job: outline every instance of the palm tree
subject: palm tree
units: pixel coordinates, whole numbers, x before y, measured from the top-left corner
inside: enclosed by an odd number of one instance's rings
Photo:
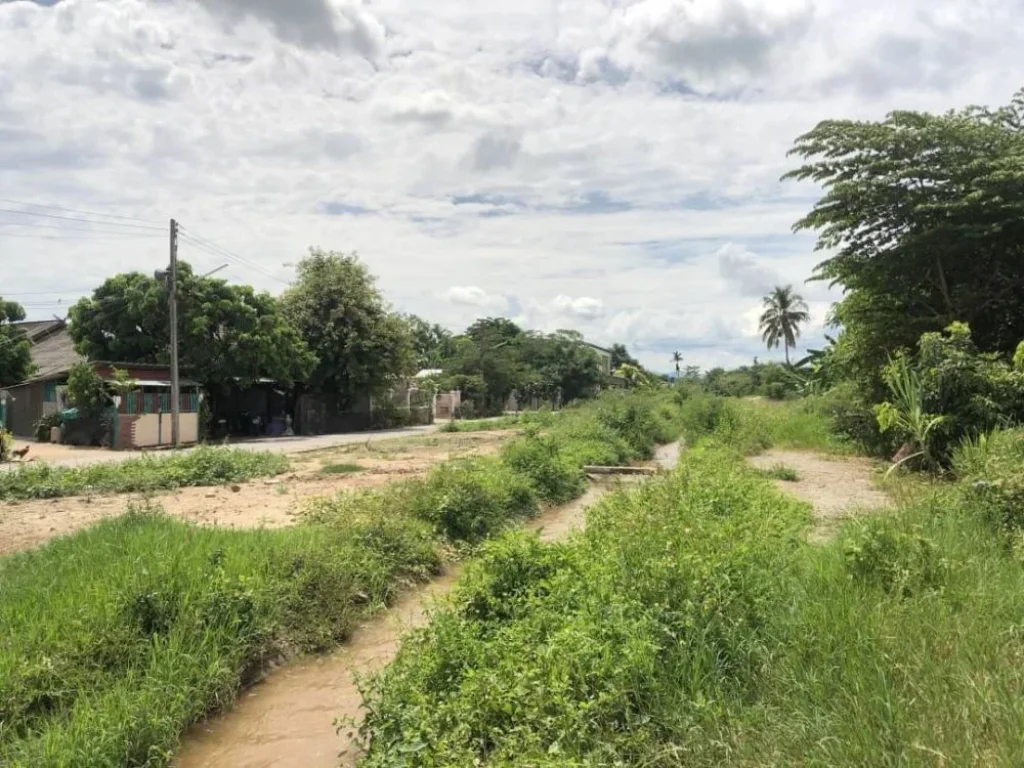
[[[684,359],[682,355],[679,351],[674,351],[671,358],[671,361],[674,362],[675,366],[676,377],[678,378],[680,373],[680,364]]]
[[[786,365],[790,365],[788,349],[796,346],[796,340],[800,334],[799,325],[807,322],[810,318],[807,305],[799,294],[795,294],[791,285],[783,287],[777,285],[764,299],[765,310],[760,318],[759,325],[765,343],[768,349],[777,348],[781,340],[784,345]]]

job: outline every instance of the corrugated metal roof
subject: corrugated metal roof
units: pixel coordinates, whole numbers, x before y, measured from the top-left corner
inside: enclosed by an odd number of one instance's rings
[[[40,321],[22,321],[11,324],[15,329],[23,332],[31,342],[35,343],[37,339],[63,326],[64,321],[57,319]]]

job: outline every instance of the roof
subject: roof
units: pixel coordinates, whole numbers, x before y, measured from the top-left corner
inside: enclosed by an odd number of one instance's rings
[[[613,354],[611,350],[592,343],[585,341],[583,343],[587,346],[598,351],[608,355],[612,355]]]
[[[64,321],[59,319],[50,319],[52,320],[34,321],[24,321],[12,323],[12,327],[24,333],[32,344],[36,343],[46,336],[65,327]]]
[[[432,369],[423,369],[415,374],[414,378],[419,379],[426,378],[432,376],[439,375],[443,373],[443,369],[436,368]]]
[[[49,378],[66,371],[85,359],[75,351],[73,341],[66,327],[64,327],[33,344],[30,350],[33,362],[37,369],[32,378],[37,379]]]
[[[170,388],[172,382],[165,380],[135,380],[134,384],[139,387],[151,387]],[[179,378],[179,387],[199,387],[199,383],[187,378]],[[106,380],[106,383],[114,383],[116,380]]]

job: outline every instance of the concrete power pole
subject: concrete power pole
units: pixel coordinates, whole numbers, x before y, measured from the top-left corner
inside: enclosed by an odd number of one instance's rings
[[[175,449],[180,448],[180,433],[179,429],[180,415],[180,396],[178,350],[177,295],[177,271],[178,225],[173,217],[170,221],[170,250],[169,287],[170,343],[171,399],[172,427],[172,443]]]

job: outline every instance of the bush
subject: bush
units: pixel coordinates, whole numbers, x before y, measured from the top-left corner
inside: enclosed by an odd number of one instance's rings
[[[537,511],[536,497],[530,481],[494,460],[476,459],[447,462],[432,471],[425,480],[420,482],[412,493],[411,510],[414,515],[433,524],[437,532],[453,540],[476,542],[508,525],[513,519],[534,516]]]
[[[949,563],[939,555],[934,541],[924,535],[919,527],[908,531],[897,521],[887,518],[875,517],[850,526],[843,542],[844,555],[851,575],[867,584],[904,597],[910,597],[924,590],[940,588],[945,581]]]
[[[201,447],[182,454],[157,457],[145,456],[120,462],[109,462],[80,467],[53,466],[42,462],[20,465],[16,470],[0,473],[0,500],[62,497],[90,492],[109,493],[150,492],[192,486],[207,486],[238,482],[258,477],[278,475],[288,470],[289,462],[285,455],[233,449]]]
[[[44,416],[33,425],[33,434],[36,440],[40,442],[48,443],[50,440],[51,429],[55,427],[61,427],[63,423],[61,415],[55,412]]]
[[[585,457],[577,450],[569,457],[561,452],[562,447],[558,439],[526,436],[507,444],[501,452],[501,461],[519,475],[528,478],[533,484],[538,496],[547,501],[558,503],[568,501],[582,494],[585,486],[585,479],[581,470],[583,464],[575,463]]]
[[[1024,530],[1024,429],[1008,429],[964,439],[953,455],[953,468],[968,503],[972,508],[980,511],[988,524],[1009,533]]]

